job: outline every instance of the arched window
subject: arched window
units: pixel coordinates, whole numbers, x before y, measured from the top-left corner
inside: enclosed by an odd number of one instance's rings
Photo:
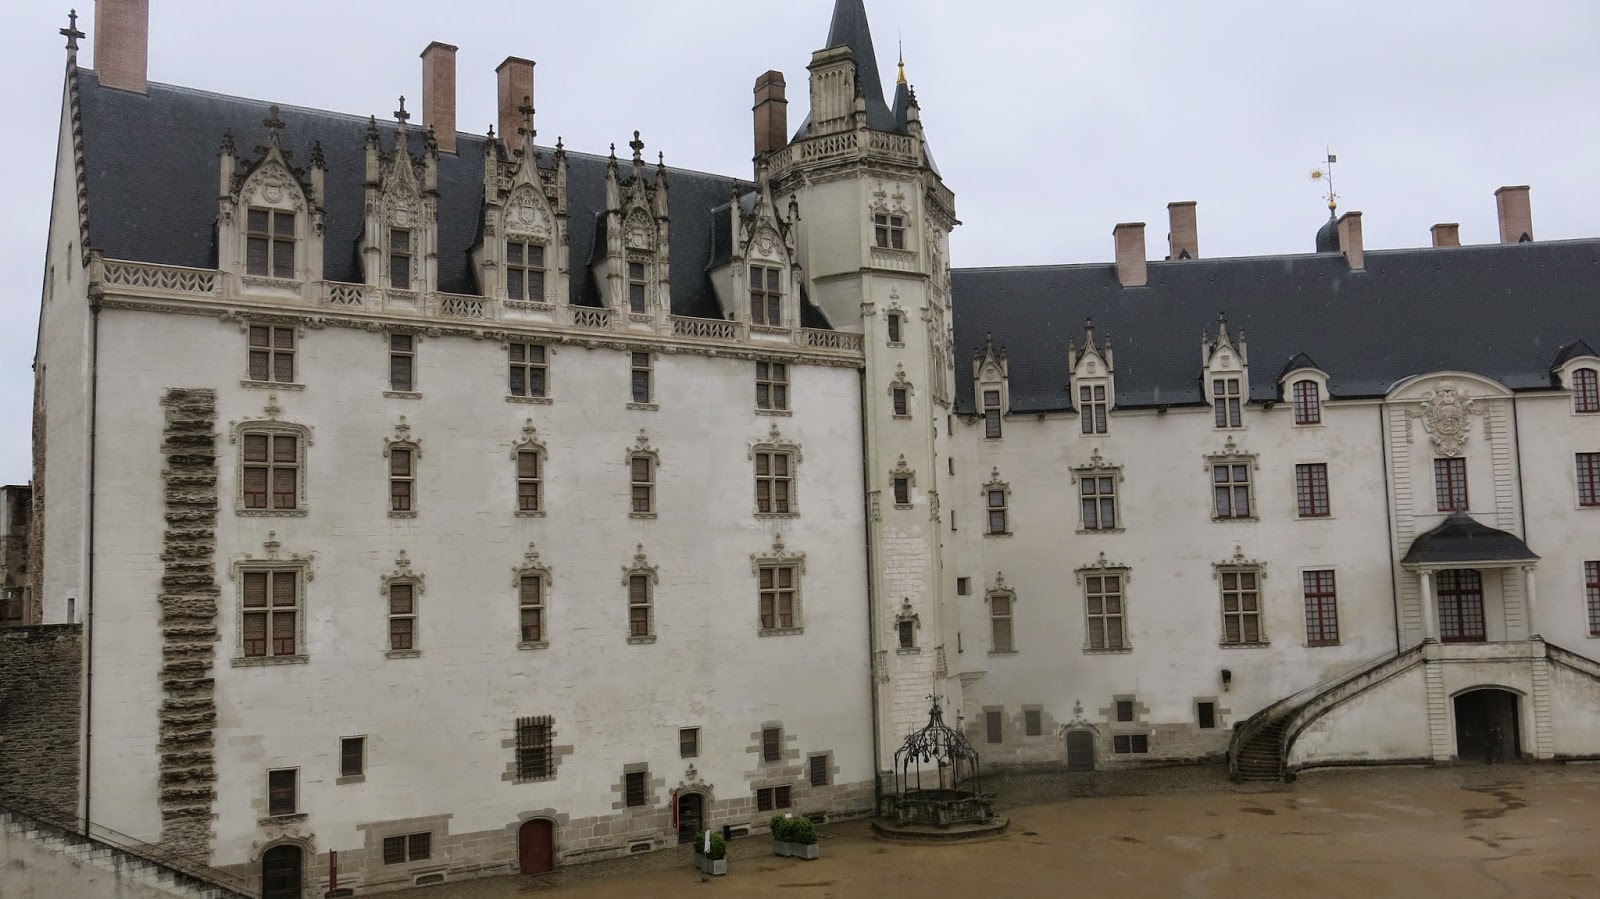
[[[1600,413],[1600,373],[1590,367],[1575,370],[1573,379],[1574,411],[1580,413]]]
[[[1315,381],[1307,379],[1295,382],[1293,386],[1293,400],[1296,425],[1321,424],[1320,396],[1319,387]]]

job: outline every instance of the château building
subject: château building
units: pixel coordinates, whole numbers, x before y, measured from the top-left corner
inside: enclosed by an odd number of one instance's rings
[[[836,817],[871,813],[896,748],[938,695],[989,764],[1085,769],[1226,759],[1238,776],[1277,778],[1326,764],[1600,757],[1600,360],[1594,295],[1600,240],[1534,241],[1528,187],[1498,190],[1501,242],[1467,247],[1443,224],[1428,248],[1365,249],[1359,211],[1328,221],[1305,255],[1205,258],[1193,203],[1172,203],[1167,250],[1151,261],[1143,223],[1116,225],[1114,263],[952,269],[956,198],[935,165],[915,94],[903,76],[885,93],[861,0],[839,0],[794,126],[779,71],[755,81],[753,173],[721,176],[670,167],[636,132],[600,154],[537,139],[533,61],[510,57],[496,70],[498,125],[488,136],[457,131],[455,47],[435,42],[422,51],[422,103],[377,119],[148,81],[146,0],[98,0],[92,70],[78,66],[75,27],[68,48],[37,363],[34,621],[84,623],[80,815],[244,876],[274,899],[526,871],[657,849],[705,827],[760,830],[774,812]]]

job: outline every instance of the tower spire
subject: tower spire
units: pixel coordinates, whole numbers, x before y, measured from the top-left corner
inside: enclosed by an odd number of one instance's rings
[[[898,66],[897,85],[908,85],[905,67],[905,63],[903,49],[903,39],[898,42]]]
[[[848,46],[856,63],[858,87],[867,100],[870,118],[875,108],[888,112],[865,7],[864,0],[836,0],[826,50]]]

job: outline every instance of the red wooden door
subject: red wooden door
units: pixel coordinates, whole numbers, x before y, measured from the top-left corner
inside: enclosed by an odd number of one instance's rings
[[[524,823],[519,830],[519,856],[520,870],[523,875],[536,875],[548,873],[554,870],[554,834],[552,821],[537,818]]]

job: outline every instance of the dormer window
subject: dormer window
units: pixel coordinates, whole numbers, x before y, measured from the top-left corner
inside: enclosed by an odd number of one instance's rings
[[[291,211],[252,208],[248,211],[247,232],[247,275],[290,279],[294,278],[295,254],[295,213]]]
[[[411,231],[407,229],[394,228],[389,231],[389,287],[398,290],[411,290],[412,249],[411,244]]]
[[[906,249],[905,234],[905,220],[903,216],[886,214],[874,214],[875,242],[877,247],[891,249],[902,250]]]
[[[751,324],[778,327],[782,326],[781,283],[781,270],[775,267],[752,265],[750,269]]]
[[[1574,411],[1578,413],[1600,413],[1600,374],[1594,368],[1581,368],[1574,371],[1573,380]]]
[[[1213,379],[1213,399],[1216,428],[1242,428],[1242,413],[1241,380],[1235,377]]]
[[[1108,430],[1107,410],[1108,406],[1106,385],[1101,384],[1080,386],[1079,391],[1079,406],[1082,434],[1105,434]]]
[[[629,262],[627,266],[628,280],[628,305],[630,313],[643,314],[647,311],[647,282],[646,278],[647,268],[643,262]]]
[[[517,240],[513,240],[506,243],[506,290],[508,300],[543,302],[546,296],[545,277],[545,247],[541,244]]]
[[[1001,403],[1001,392],[997,389],[983,391],[985,426],[985,439],[1001,439],[1003,431]]]
[[[1317,382],[1308,379],[1296,381],[1293,386],[1293,405],[1296,425],[1312,425],[1321,423],[1320,391]]]

